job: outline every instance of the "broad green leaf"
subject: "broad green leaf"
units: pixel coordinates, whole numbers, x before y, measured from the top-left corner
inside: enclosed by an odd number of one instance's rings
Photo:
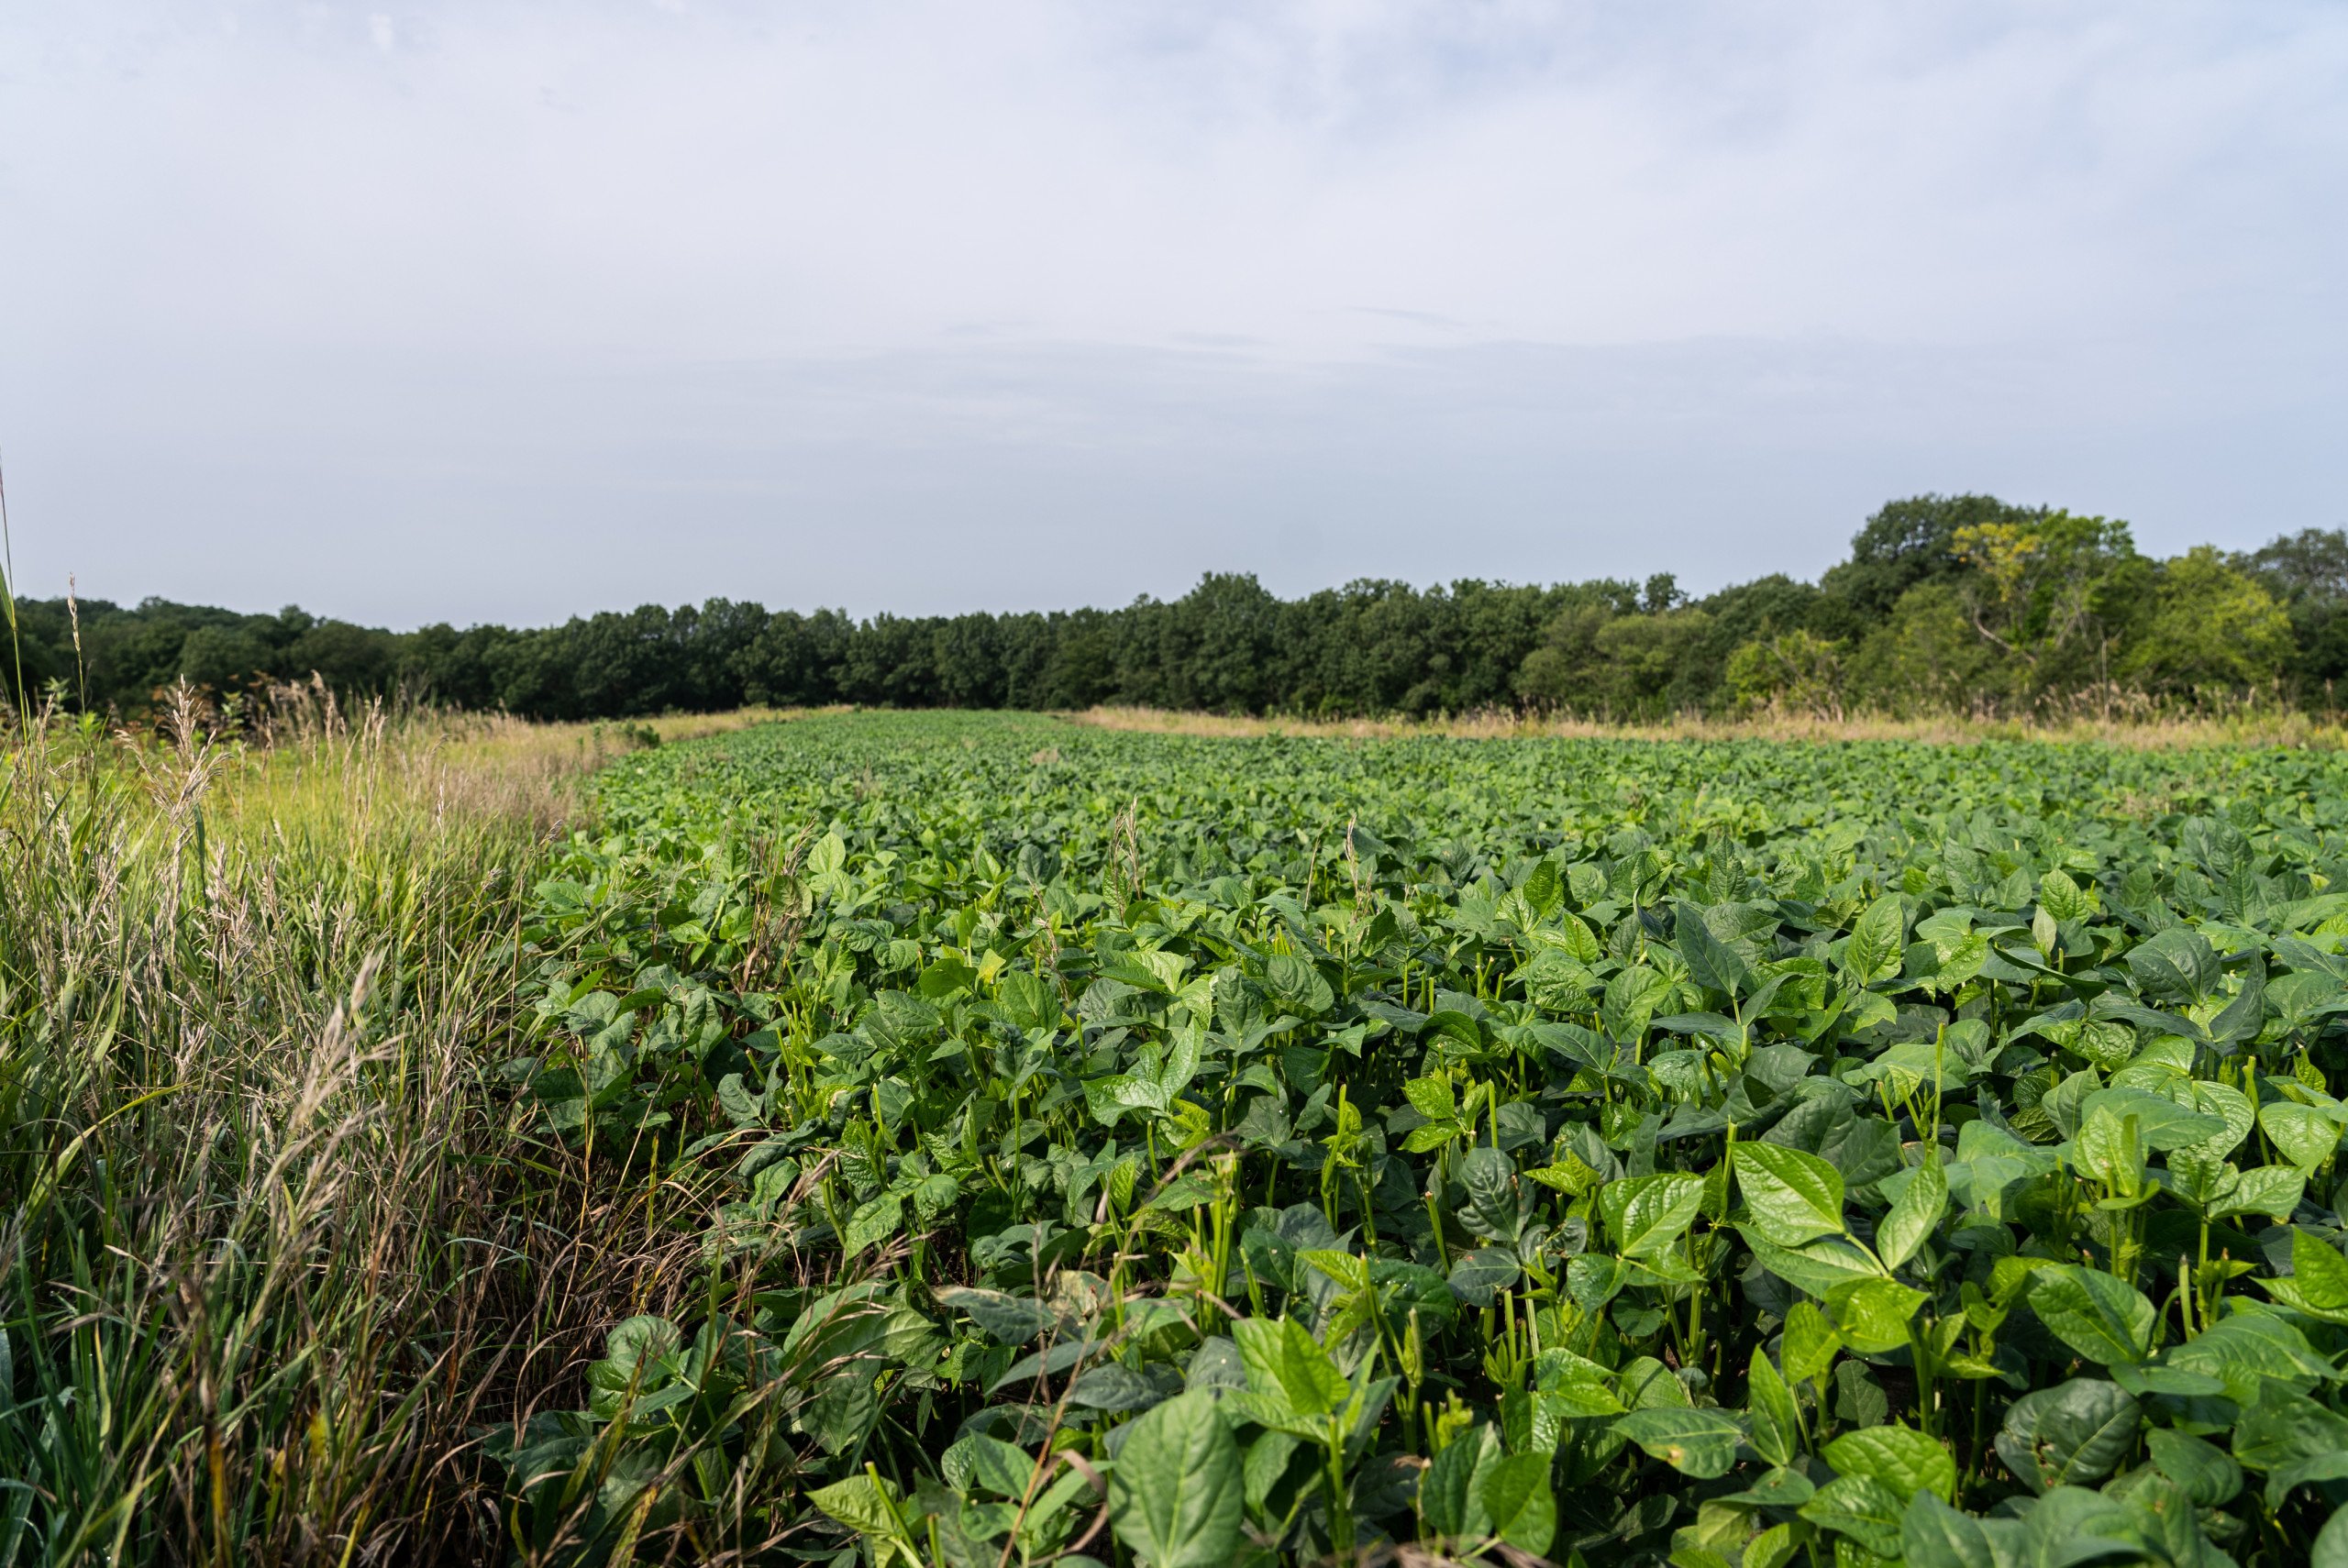
[[[2214,1377],[2226,1386],[2227,1397],[2245,1407],[2258,1404],[2269,1379],[2305,1387],[2340,1376],[2328,1359],[2317,1353],[2294,1326],[2274,1312],[2237,1309],[2187,1342],[2171,1348],[2163,1358],[2169,1366]]]
[[[1791,1390],[1764,1351],[1756,1347],[1751,1355],[1747,1385],[1747,1399],[1752,1447],[1769,1465],[1781,1466],[1792,1464],[1802,1449],[1802,1428],[1799,1409]]]
[[[2143,1420],[2135,1399],[2111,1383],[2077,1377],[2057,1386],[2025,1395],[2010,1408],[1995,1445],[2009,1470],[2034,1491],[2097,1483],[2110,1475],[2132,1449]]]
[[[1663,1173],[1613,1182],[1600,1191],[1600,1202],[1622,1256],[1641,1260],[1658,1255],[1672,1246],[1699,1213],[1704,1190],[1701,1178],[1683,1173]]]
[[[2082,1563],[2115,1559],[2121,1564],[2141,1562],[2143,1543],[2133,1515],[2119,1502],[2075,1485],[2062,1485],[2049,1488],[2025,1517],[2016,1561],[2030,1566]]]
[[[1463,1253],[1454,1263],[1448,1280],[1449,1289],[1462,1300],[1474,1307],[1490,1307],[1498,1291],[1511,1287],[1521,1275],[1520,1264],[1512,1251],[1502,1247],[1485,1247]]]
[[[1738,1188],[1753,1228],[1779,1246],[1797,1247],[1815,1238],[1844,1231],[1843,1176],[1831,1164],[1814,1154],[1774,1143],[1740,1143],[1733,1154]]]
[[[1025,1344],[1057,1321],[1051,1309],[1031,1297],[1016,1297],[991,1290],[962,1286],[944,1286],[935,1292],[937,1301],[948,1308],[967,1313],[990,1337],[1005,1345]]]
[[[1134,1421],[1109,1477],[1109,1508],[1114,1535],[1146,1568],[1227,1568],[1239,1545],[1244,1511],[1242,1465],[1236,1445],[1210,1393],[1197,1389],[1164,1401]]]
[[[1035,1458],[1018,1446],[984,1433],[965,1434],[948,1448],[940,1458],[940,1470],[956,1489],[967,1492],[976,1487],[1001,1496],[1014,1499],[1024,1496],[1036,1471]]]
[[[2335,1248],[2303,1229],[2294,1229],[2291,1238],[2292,1276],[2261,1280],[2257,1282],[2276,1299],[2298,1311],[2334,1324],[2348,1324],[2348,1263]]]
[[[1918,1167],[1877,1230],[1876,1249],[1885,1267],[1896,1269],[1911,1257],[1938,1225],[1947,1208],[1947,1179],[1936,1159]]]
[[[1955,1461],[1939,1441],[1906,1427],[1892,1424],[1845,1433],[1826,1445],[1822,1457],[1841,1474],[1869,1476],[1889,1487],[1900,1498],[1902,1507],[1920,1488],[1948,1501],[1954,1498],[1957,1472]]]
[[[1675,912],[1674,941],[1693,978],[1707,988],[1734,997],[1742,996],[1751,987],[1751,976],[1742,955],[1711,931],[1700,910],[1683,902]]]
[[[1113,1075],[1083,1084],[1087,1106],[1093,1119],[1103,1127],[1114,1129],[1122,1117],[1129,1112],[1162,1111],[1168,1109],[1168,1098],[1157,1080],[1135,1075]]]
[[[1796,1508],[1816,1493],[1816,1487],[1803,1472],[1792,1468],[1774,1467],[1756,1477],[1743,1491],[1727,1495],[1717,1500],[1767,1507]]]
[[[1861,985],[1871,985],[1896,977],[1900,972],[1904,953],[1905,909],[1903,900],[1898,893],[1886,893],[1872,902],[1855,923],[1844,951],[1845,966]]]
[[[2263,1387],[2258,1401],[2241,1415],[2232,1435],[2232,1456],[2241,1465],[2266,1473],[2265,1494],[2268,1508],[2277,1507],[2296,1486],[2348,1479],[2348,1418],[2305,1396],[2289,1391],[2276,1382]]]
[[[2030,1305],[2043,1325],[2084,1358],[2107,1366],[2138,1364],[2149,1354],[2157,1318],[2154,1308],[2139,1290],[2109,1275],[2074,1264],[2057,1264],[2037,1270],[2031,1284]]]
[[[2040,903],[2056,921],[2077,921],[2088,919],[2097,911],[2097,900],[2093,894],[2082,889],[2076,880],[2059,868],[2045,873],[2039,880],[2038,898]]]
[[[2223,1118],[2190,1110],[2160,1094],[2136,1088],[2114,1087],[2089,1093],[2081,1104],[2082,1112],[2090,1121],[2099,1114],[2109,1114],[2118,1123],[2132,1116],[2136,1120],[2140,1150],[2158,1152],[2201,1144],[2221,1136],[2228,1129]]]
[[[2229,1453],[2200,1438],[2167,1429],[2155,1428],[2145,1435],[2152,1463],[2165,1475],[2180,1485],[2199,1507],[2220,1507],[2230,1502],[2242,1489],[2243,1471]]]
[[[1472,1232],[1488,1240],[1512,1242],[1526,1214],[1519,1203],[1519,1187],[1514,1165],[1507,1154],[1489,1146],[1479,1146],[1469,1151],[1460,1164],[1460,1179],[1466,1190],[1466,1202],[1459,1215]]]
[[[2276,1220],[2288,1220],[2303,1196],[2308,1173],[2296,1167],[2269,1165],[2232,1174],[2210,1206],[2210,1218],[2222,1218],[2243,1214],[2262,1214]]]
[[[1831,1481],[1798,1510],[1800,1517],[1822,1529],[1845,1534],[1879,1557],[1896,1557],[1901,1549],[1901,1531],[1905,1502],[1892,1488],[1869,1476],[1846,1474]]]
[[[900,1541],[903,1537],[891,1504],[895,1501],[893,1489],[884,1481],[877,1485],[869,1476],[858,1474],[806,1493],[809,1501],[827,1516],[861,1535]]]
[[[1445,1075],[1434,1075],[1406,1081],[1402,1087],[1405,1097],[1414,1110],[1432,1122],[1456,1122],[1458,1118],[1458,1109],[1451,1079]]]
[[[2309,1558],[2309,1568],[2348,1568],[2348,1505],[2333,1512],[2312,1543]]]
[[[1553,858],[1544,856],[1520,887],[1527,904],[1538,917],[1545,920],[1556,912],[1562,903],[1566,890],[1564,878]]]
[[[1738,1229],[1763,1267],[1800,1289],[1822,1297],[1838,1286],[1856,1281],[1882,1277],[1877,1263],[1853,1242],[1837,1237],[1822,1237],[1798,1248],[1780,1247],[1767,1239],[1748,1224]]]
[[[903,1228],[903,1201],[896,1193],[885,1193],[858,1207],[848,1220],[842,1241],[843,1251],[852,1256],[899,1235]]]
[[[2160,932],[2130,951],[2125,963],[2145,994],[2162,1001],[2182,1004],[2198,1001],[2207,995],[2221,971],[2217,955],[2208,940],[2197,932],[2180,927]]]
[[[1489,1533],[1492,1521],[1484,1501],[1482,1483],[1502,1458],[1499,1434],[1491,1425],[1482,1424],[1455,1437],[1434,1458],[1423,1476],[1418,1494],[1418,1506],[1427,1533],[1443,1538],[1479,1537]]]
[[[1794,1524],[1779,1523],[1757,1534],[1746,1544],[1740,1561],[1741,1568],[1785,1568],[1800,1548],[1800,1539],[1796,1536]]]
[[[2124,1118],[2099,1109],[2087,1114],[2071,1145],[2071,1160],[2079,1176],[2101,1185],[2110,1195],[2132,1197],[2146,1190],[2145,1158],[2149,1149],[2132,1118]]]
[[[1296,1259],[1347,1290],[1368,1289],[1370,1280],[1370,1260],[1359,1254],[1326,1249],[1307,1249],[1298,1252]]]
[[[1297,1415],[1309,1419],[1323,1417],[1342,1408],[1351,1396],[1351,1386],[1303,1325],[1291,1319],[1245,1319],[1231,1324],[1231,1332],[1240,1350],[1251,1388],[1259,1394],[1282,1399]]]
[[[1999,1525],[2008,1531],[2017,1528],[2004,1521],[1984,1521],[1956,1510],[1931,1489],[1918,1489],[1910,1499],[1900,1519],[1900,1552],[1908,1568],[2006,1568],[2013,1560],[2011,1550],[2001,1551],[1990,1530]]]
[[[2342,1134],[2342,1126],[2317,1109],[2289,1101],[2274,1101],[2259,1108],[2258,1123],[2281,1154],[2304,1171],[2311,1171],[2337,1151]]]
[[[1736,1445],[1744,1434],[1733,1420],[1718,1410],[1655,1408],[1636,1410],[1613,1421],[1614,1431],[1636,1443],[1650,1455],[1691,1476],[1707,1479],[1725,1474],[1733,1462]]]
[[[1796,1385],[1823,1378],[1842,1343],[1825,1312],[1813,1303],[1799,1300],[1792,1304],[1785,1320],[1782,1342],[1782,1367],[1789,1381]]]
[[[681,1332],[669,1319],[642,1313],[623,1320],[607,1333],[604,1364],[624,1380],[633,1377],[641,1378],[648,1367],[675,1354],[681,1343]]]
[[[1585,1253],[1570,1258],[1567,1270],[1566,1292],[1585,1312],[1596,1313],[1603,1309],[1631,1278],[1634,1266],[1613,1257]]]
[[[2243,971],[2240,991],[2208,1024],[2210,1040],[2222,1049],[2245,1044],[2256,1038],[2265,1024],[2267,976],[2264,957],[2254,953],[2248,967]]]
[[[1484,1472],[1479,1485],[1479,1496],[1491,1530],[1520,1551],[1540,1556],[1548,1551],[1556,1529],[1556,1505],[1550,1483],[1552,1460],[1547,1452],[1523,1452],[1500,1459]]]
[[[1836,1286],[1826,1295],[1826,1309],[1843,1343],[1865,1354],[1881,1354],[1909,1345],[1911,1320],[1928,1298],[1921,1292],[1889,1279],[1873,1278],[1850,1281]]]

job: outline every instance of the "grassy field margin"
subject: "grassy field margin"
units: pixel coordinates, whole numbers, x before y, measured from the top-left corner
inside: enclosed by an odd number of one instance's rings
[[[10,721],[0,752],[0,1562],[347,1562],[496,1559],[496,1480],[481,1475],[477,1428],[521,1414],[591,1357],[604,1330],[643,1300],[644,1192],[596,1193],[573,1156],[540,1137],[488,1074],[510,1050],[520,910],[548,843],[580,810],[576,781],[619,751],[756,723],[761,712],[590,727],[343,711],[318,691],[283,697],[241,738],[183,692],[152,732],[110,733],[94,720]]]
[[[1504,711],[1450,715],[1321,720],[1282,715],[1239,716],[1098,705],[1057,715],[1076,724],[1117,731],[1240,738],[1279,736],[1365,740],[1415,737],[1708,741],[1756,740],[1804,743],[1891,741],[1961,745],[1999,740],[2103,744],[2140,749],[2272,745],[2334,749],[2348,745],[2348,729],[2338,718],[2274,706],[2247,706],[2236,712],[2162,713],[2149,708],[2107,715],[2086,712],[2044,721],[1949,713],[1904,718],[1863,714],[1832,716],[1767,711],[1737,718],[1686,713],[1667,721],[1628,723]]]

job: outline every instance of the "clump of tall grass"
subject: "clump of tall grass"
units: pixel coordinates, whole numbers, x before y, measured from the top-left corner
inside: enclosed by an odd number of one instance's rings
[[[575,1161],[540,1140],[489,1072],[509,1050],[520,900],[564,801],[558,779],[592,763],[583,745],[488,720],[458,726],[373,707],[345,714],[317,690],[280,695],[257,719],[271,745],[247,744],[190,691],[176,692],[153,734],[109,733],[94,718],[12,714],[0,746],[0,1567],[27,1562],[360,1562],[502,1556],[497,1477],[482,1474],[478,1431],[519,1418],[580,1368],[642,1286],[613,1256],[635,1228],[624,1204],[593,1198]]]
[[[1074,723],[1109,730],[1238,737],[1270,735],[1362,739],[1434,735],[1466,738],[1598,738],[1657,740],[1767,740],[1804,743],[1890,740],[1950,745],[2000,741],[2095,743],[2138,749],[2181,749],[2202,746],[2279,746],[2333,749],[2348,746],[2348,731],[2336,710],[2313,712],[2275,702],[2214,698],[2198,704],[2164,703],[2138,694],[2097,692],[2012,715],[1988,710],[1896,714],[1859,711],[1820,712],[1766,707],[1737,714],[1715,715],[1691,711],[1662,718],[1623,720],[1501,709],[1462,713],[1326,719],[1278,715],[1225,715],[1102,705],[1058,715]]]

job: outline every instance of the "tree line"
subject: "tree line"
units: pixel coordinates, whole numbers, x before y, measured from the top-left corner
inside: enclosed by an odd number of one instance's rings
[[[2164,560],[2138,552],[2125,523],[1976,495],[1928,495],[1888,502],[1857,530],[1849,557],[1811,583],[1776,574],[1691,599],[1671,575],[1531,587],[1466,580],[1429,588],[1373,579],[1282,601],[1247,574],[1210,573],[1180,599],[1140,598],[1124,608],[914,617],[780,610],[729,600],[600,613],[538,629],[439,624],[395,633],[287,609],[272,616],[165,602],[17,601],[0,693],[135,718],[181,679],[228,698],[315,674],[346,695],[406,693],[450,706],[543,719],[592,720],[772,703],[1070,709],[1110,703],[1213,712],[1346,716],[1535,709],[1618,719],[1755,710],[2023,713],[2112,694],[2194,706],[2262,698],[2327,709],[2348,664],[2348,533],[2309,528],[2243,555],[2204,546]]]

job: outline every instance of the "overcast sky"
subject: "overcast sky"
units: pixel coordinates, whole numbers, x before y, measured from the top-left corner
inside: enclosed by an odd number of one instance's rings
[[[2322,3],[1544,4],[1539,0],[1085,1],[289,5],[20,0],[0,10],[0,434],[20,592],[193,600],[385,622],[515,620],[714,595],[867,612],[1051,607],[1180,593],[1203,569],[1251,569],[1285,594],[1365,576],[1539,580],[1676,570],[1691,588],[1832,564],[1866,513],[1891,495],[1967,489],[2125,517],[2155,552],[2348,523],[2348,5]]]

